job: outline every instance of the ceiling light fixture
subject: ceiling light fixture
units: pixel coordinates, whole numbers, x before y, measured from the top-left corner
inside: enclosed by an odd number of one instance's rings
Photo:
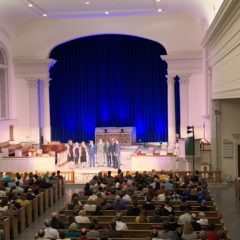
[[[156,11],[161,12],[162,12],[162,9],[160,8]]]
[[[160,0],[156,0],[156,2],[160,2]]]
[[[29,3],[28,6],[29,7],[33,7],[33,4]]]
[[[45,13],[42,14],[43,17],[47,17],[47,14]]]
[[[91,3],[88,1],[86,1],[85,4],[88,5]]]
[[[105,11],[106,16],[108,13],[109,15],[109,11]]]

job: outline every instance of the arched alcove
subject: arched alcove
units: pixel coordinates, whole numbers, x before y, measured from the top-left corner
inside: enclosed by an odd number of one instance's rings
[[[79,38],[59,45],[52,50],[49,57],[58,61],[50,70],[51,81],[50,86],[50,100],[51,118],[52,140],[60,140],[64,142],[68,139],[79,140],[77,141],[94,139],[94,133],[95,127],[115,127],[132,126],[136,127],[137,135],[137,139],[143,141],[167,141],[167,84],[165,75],[167,74],[167,63],[161,59],[161,55],[167,55],[165,48],[159,43],[146,39],[134,36],[113,34],[104,34]]]

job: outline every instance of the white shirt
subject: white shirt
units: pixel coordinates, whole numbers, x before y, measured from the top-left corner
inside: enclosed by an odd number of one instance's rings
[[[119,231],[124,230],[128,230],[128,228],[126,224],[127,223],[124,223],[120,221],[116,221],[116,230]]]
[[[44,233],[44,238],[54,238],[52,239],[56,238],[59,238],[59,234],[57,230],[51,227],[48,227],[44,229],[45,235]]]
[[[96,205],[94,204],[84,204],[83,209],[86,211],[96,211]]]
[[[76,222],[79,223],[90,223],[90,221],[89,217],[85,216],[76,216],[75,219]]]
[[[192,218],[191,219],[191,215],[189,213],[185,213],[181,215],[180,216],[178,222],[178,224],[181,224],[190,223]]]

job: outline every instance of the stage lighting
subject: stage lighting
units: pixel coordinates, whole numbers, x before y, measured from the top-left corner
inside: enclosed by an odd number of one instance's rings
[[[121,133],[124,133],[124,129],[121,129]]]
[[[107,133],[109,131],[106,129],[104,129],[104,133]]]

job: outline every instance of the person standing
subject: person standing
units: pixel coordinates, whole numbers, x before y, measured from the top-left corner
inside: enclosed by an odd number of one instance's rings
[[[99,166],[103,166],[105,165],[104,150],[104,144],[102,140],[103,139],[99,139],[98,143],[97,144],[97,163]]]
[[[87,162],[87,154],[86,145],[84,141],[82,141],[81,145],[81,149],[80,153],[81,151],[80,157],[81,155],[81,161],[82,167],[85,167]]]
[[[67,160],[68,162],[73,161],[74,161],[74,157],[73,150],[74,146],[72,140],[70,140],[72,139],[68,140],[67,147],[67,152],[68,152],[67,156]]]
[[[112,137],[111,142],[109,147],[111,159],[111,162],[114,168],[115,165],[115,139],[113,138]]]
[[[80,164],[79,163],[80,151],[78,142],[77,141],[74,145],[73,151],[74,157],[75,166],[76,165]]]
[[[115,156],[114,159],[115,159],[114,166],[116,168],[120,168],[120,144],[118,140],[116,138],[115,142],[114,155]]]
[[[89,157],[90,167],[95,167],[95,162],[96,146],[95,147],[94,142],[91,140],[89,143],[88,150]]]
[[[107,140],[105,144],[104,143],[104,148],[105,158],[107,161],[107,166],[110,167],[111,167],[111,157],[110,148],[110,144],[108,140]]]

